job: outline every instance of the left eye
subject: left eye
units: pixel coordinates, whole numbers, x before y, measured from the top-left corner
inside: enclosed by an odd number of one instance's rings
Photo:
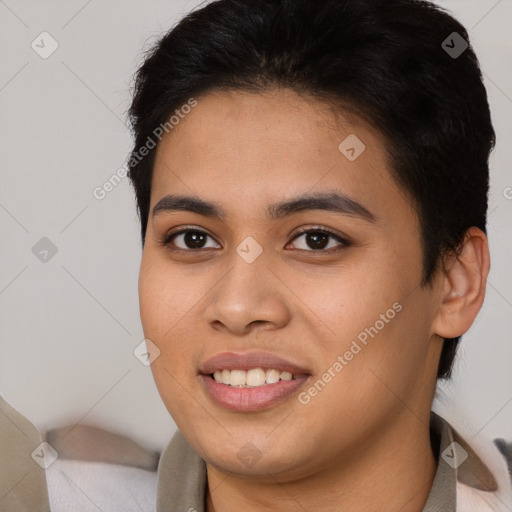
[[[299,238],[305,236],[304,242],[315,251],[325,249],[329,244],[329,238],[339,242],[338,250],[341,248],[346,247],[350,245],[349,241],[334,233],[328,230],[316,228],[318,229],[309,229],[298,234],[293,240],[297,240]],[[325,252],[333,252],[330,250],[326,250]],[[298,248],[302,250],[309,250],[302,248]],[[328,249],[332,249],[332,247],[328,247]]]
[[[337,250],[349,246],[350,242],[342,237],[328,230],[317,228],[302,231],[295,236],[292,241],[304,237],[304,242],[310,248],[304,247],[299,247],[300,250],[305,250],[309,252],[332,252],[333,247],[330,246],[329,239],[339,242]],[[205,245],[205,241],[209,238],[214,239],[204,231],[195,229],[185,229],[183,230],[169,234],[161,243],[166,246],[175,246],[180,250],[191,252],[194,249],[216,248],[214,247]],[[184,247],[177,245],[173,239],[180,240]]]

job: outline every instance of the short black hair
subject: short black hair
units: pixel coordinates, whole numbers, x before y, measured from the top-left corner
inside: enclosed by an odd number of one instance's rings
[[[129,111],[135,142],[128,164],[128,174],[135,189],[143,246],[149,214],[150,194],[155,151],[140,159],[139,150],[154,136],[156,128],[169,123],[169,116],[192,99],[214,90],[237,90],[261,93],[275,88],[286,87],[344,110],[353,111],[377,128],[386,140],[394,179],[411,198],[420,218],[423,253],[423,286],[428,285],[447,254],[457,254],[468,228],[476,226],[486,233],[489,179],[488,162],[495,139],[486,92],[478,62],[464,27],[446,11],[427,1],[405,0],[215,0],[189,13],[150,49],[135,76],[132,104]],[[450,378],[459,337],[444,340],[437,378]]]

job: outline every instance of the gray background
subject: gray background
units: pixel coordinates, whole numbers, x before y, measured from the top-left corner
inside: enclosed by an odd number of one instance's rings
[[[131,436],[148,447],[162,449],[176,428],[159,397],[150,372],[132,353],[143,338],[138,312],[137,279],[141,250],[134,198],[126,177],[102,200],[94,199],[93,190],[104,183],[124,164],[132,143],[125,116],[130,100],[128,87],[145,50],[199,1],[54,1],[0,0],[0,133],[1,167],[0,206],[1,245],[0,280],[0,393],[42,430],[66,423],[96,424]],[[453,380],[442,388],[455,397],[455,406],[436,401],[435,409],[448,417],[463,416],[472,435],[484,438],[505,437],[512,441],[512,345],[510,341],[512,309],[512,276],[510,271],[512,200],[511,152],[512,114],[512,0],[457,0],[442,2],[467,27],[485,75],[498,142],[491,161],[491,183],[489,227],[492,264],[485,305],[471,330],[463,339]],[[45,60],[30,45],[45,30],[60,46]],[[31,250],[45,236],[57,247],[57,253],[43,262]],[[45,52],[50,48],[51,40],[45,39]]]

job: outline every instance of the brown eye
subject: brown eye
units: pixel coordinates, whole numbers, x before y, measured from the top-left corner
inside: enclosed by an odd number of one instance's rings
[[[325,229],[315,228],[317,229],[311,229],[305,230],[298,234],[293,240],[296,240],[301,237],[304,237],[303,247],[299,247],[300,250],[304,250],[312,252],[332,252],[349,246],[351,242],[330,231]],[[332,245],[332,241],[338,242],[338,245]],[[328,250],[325,250],[327,246]]]
[[[329,253],[338,251],[351,245],[348,240],[333,232],[324,228],[317,228],[304,230],[296,235],[293,239],[294,241],[302,237],[304,238],[303,246],[298,249],[310,252]],[[191,252],[203,249],[220,248],[218,244],[208,246],[208,239],[213,240],[211,236],[203,230],[187,228],[167,235],[160,243],[174,250],[178,250],[187,252]]]
[[[206,245],[208,237],[211,239],[210,235],[203,231],[195,229],[184,229],[177,232],[169,234],[162,243],[167,246],[176,246],[178,250],[182,250],[186,251],[189,250],[211,248]]]

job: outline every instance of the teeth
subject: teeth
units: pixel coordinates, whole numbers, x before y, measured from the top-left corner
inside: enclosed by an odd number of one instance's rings
[[[260,368],[252,369],[247,372],[246,379],[246,386],[256,387],[265,384],[266,376],[265,372]]]
[[[279,382],[280,378],[280,372],[276,370],[272,369],[268,369],[266,373],[266,382],[269,383],[274,383]]]
[[[268,384],[276,383],[280,381],[289,381],[294,379],[292,373],[284,371],[283,372],[273,369],[264,370],[261,368],[255,368],[247,371],[234,369],[235,370],[230,370],[224,369],[215,371],[213,377],[216,382],[237,387],[256,387]]]
[[[242,386],[246,385],[246,380],[247,372],[244,370],[231,370],[230,383],[233,386]]]

